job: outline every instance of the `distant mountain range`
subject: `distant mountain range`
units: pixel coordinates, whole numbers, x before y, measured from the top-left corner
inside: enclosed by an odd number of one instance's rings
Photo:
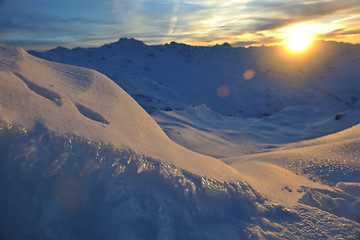
[[[276,122],[283,126],[278,120],[273,120],[301,115],[306,121],[316,123],[317,127],[304,129],[300,124],[304,120],[286,123],[294,133],[291,138],[286,137],[282,142],[313,138],[345,129],[359,122],[355,117],[343,118],[341,124],[329,124],[330,120],[344,116],[357,116],[360,105],[360,72],[358,68],[360,61],[360,46],[334,42],[316,42],[310,50],[302,55],[290,55],[283,47],[265,47],[233,48],[228,44],[218,45],[211,47],[191,46],[174,42],[165,45],[149,46],[138,40],[122,38],[119,41],[96,48],[80,48],[68,49],[60,47],[44,52],[29,51],[32,55],[52,61],[95,69],[109,77],[131,95],[148,113],[153,114],[160,111],[182,110],[203,105],[215,115],[241,118],[270,119],[265,124]],[[271,132],[262,134],[274,139],[281,139],[276,136],[271,137],[276,127]],[[253,127],[263,129],[262,127],[251,124]],[[323,123],[325,117],[327,122]]]

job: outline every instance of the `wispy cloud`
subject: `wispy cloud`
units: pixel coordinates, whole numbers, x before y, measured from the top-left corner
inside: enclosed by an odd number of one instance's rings
[[[94,38],[113,39],[121,37],[134,37],[152,44],[174,41],[183,42],[191,44],[214,44],[227,41],[232,44],[243,45],[247,43],[252,44],[267,44],[279,41],[276,37],[276,32],[285,27],[304,22],[312,22],[324,27],[317,36],[327,39],[340,39],[346,41],[346,37],[355,39],[354,35],[358,32],[360,24],[360,7],[359,0],[320,0],[316,1],[284,0],[229,0],[225,1],[213,0],[51,0],[0,0],[0,41],[29,41],[40,42],[45,39],[47,41],[63,39],[69,42],[81,44],[80,40],[94,42],[86,39]]]
[[[314,20],[322,19],[330,17],[337,17],[341,18],[344,15],[355,13],[360,9],[360,5],[358,0],[330,1],[293,1],[278,3],[280,2],[269,2],[265,3],[257,0],[250,3],[248,8],[255,9],[259,9],[254,18],[255,22],[260,23],[255,25],[260,26],[259,30],[271,30],[275,28],[279,28],[293,23]],[[265,22],[268,24],[260,24]]]
[[[174,5],[174,7],[172,11],[171,21],[170,21],[168,34],[172,34],[177,23],[178,18],[177,13],[178,15],[178,10],[180,2],[180,0],[177,0]]]

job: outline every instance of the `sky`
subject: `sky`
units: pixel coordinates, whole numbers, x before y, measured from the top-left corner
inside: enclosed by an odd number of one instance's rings
[[[135,38],[149,44],[162,44],[174,41],[194,45],[213,45],[227,42],[234,46],[276,45],[284,41],[288,32],[296,31],[301,29],[319,40],[330,40],[353,43],[360,43],[360,0],[322,0],[316,1],[278,0],[124,0],[0,0],[0,42],[22,47],[28,50],[44,50],[60,46],[71,48],[79,46],[85,47],[101,45],[117,41],[120,37]]]

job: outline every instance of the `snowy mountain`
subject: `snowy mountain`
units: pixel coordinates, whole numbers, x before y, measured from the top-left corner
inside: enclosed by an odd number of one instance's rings
[[[250,51],[250,49],[234,49],[226,45],[211,48],[193,47],[173,43],[166,46],[147,46],[137,41],[124,39],[98,49],[78,49],[70,50],[59,48],[46,53],[59,62],[61,58],[79,64],[93,64],[114,74],[106,74],[132,94],[138,95],[136,99],[152,116],[145,111],[120,87],[104,75],[94,70],[42,60],[27,53],[22,49],[0,44],[0,239],[332,239],[357,239],[360,235],[359,217],[360,213],[360,187],[358,161],[346,162],[358,152],[359,130],[358,125],[330,136],[298,142],[306,133],[300,136],[284,136],[292,130],[296,133],[302,132],[306,126],[319,129],[318,135],[353,125],[358,115],[357,85],[343,89],[328,85],[320,89],[320,85],[305,91],[298,83],[280,84],[286,78],[267,82],[266,74],[254,67],[255,75],[260,77],[258,82],[253,79],[235,83],[235,60],[227,58],[238,51]],[[327,166],[342,166],[344,160],[352,171],[351,183],[340,177],[325,184],[326,174],[322,175]],[[323,160],[315,154],[326,154],[327,144],[331,144],[331,153],[339,159],[321,165],[311,174],[319,176],[319,181],[311,181],[304,175],[306,167]],[[305,97],[323,92],[322,97],[315,98],[313,106]],[[205,154],[196,153],[173,142],[168,136],[180,143]],[[281,86],[280,94],[273,96],[274,102],[264,95],[278,91]],[[292,164],[297,157],[302,164],[300,168]],[[303,112],[310,113],[309,121],[303,116]],[[352,68],[352,77],[357,77],[358,72]],[[251,49],[251,54],[256,55],[259,49]],[[345,81],[352,82],[351,77],[344,77]],[[167,132],[168,137],[153,119]],[[299,95],[293,93],[294,89],[299,89]],[[247,145],[255,154],[249,154]],[[245,60],[243,53],[236,53]],[[336,114],[343,114],[335,121]],[[250,71],[244,78],[253,75]],[[232,103],[236,99],[245,101]],[[331,129],[320,128],[329,125]],[[223,151],[216,155],[216,149]],[[218,78],[221,72],[224,78]]]
[[[288,56],[281,47],[233,48],[227,44],[210,47],[197,47],[174,43],[161,46],[148,46],[141,42],[133,39],[120,39],[119,41],[99,48],[77,48],[73,49],[57,48],[43,53],[31,52],[33,55],[53,61],[91,68],[107,75],[127,92],[149,113],[156,119],[159,111],[178,111],[180,116],[205,114],[200,126],[192,126],[198,129],[207,125],[211,128],[230,129],[240,131],[249,138],[254,138],[256,142],[275,144],[309,139],[340,131],[357,124],[359,119],[360,73],[358,66],[360,59],[360,46],[348,44],[328,42],[318,42],[310,53],[304,56]],[[172,139],[184,145],[175,133],[180,130],[162,124],[156,120]],[[229,125],[212,124],[215,118],[231,117],[225,121]],[[174,117],[171,112],[167,122]],[[198,149],[193,150],[208,154]],[[215,157],[219,154],[209,153]],[[336,116],[340,120],[335,122]],[[233,138],[231,142],[238,141]]]

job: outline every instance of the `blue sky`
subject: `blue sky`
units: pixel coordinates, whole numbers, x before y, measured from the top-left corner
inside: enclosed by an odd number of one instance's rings
[[[27,49],[43,50],[59,46],[71,47],[82,46],[97,46],[115,41],[121,37],[132,37],[143,41],[148,44],[160,44],[174,41],[197,45],[211,45],[226,42],[236,46],[261,45],[268,45],[280,43],[282,34],[287,31],[296,29],[298,25],[309,30],[317,39],[334,40],[355,43],[360,43],[360,0],[322,0],[318,1],[278,0],[229,0],[225,1],[213,0],[0,0],[0,42],[23,47]]]

